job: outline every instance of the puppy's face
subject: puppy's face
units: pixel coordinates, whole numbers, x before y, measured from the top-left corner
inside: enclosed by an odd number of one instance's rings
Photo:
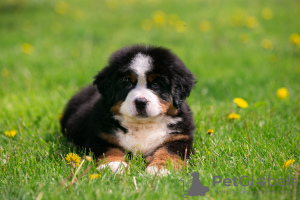
[[[159,71],[153,64],[152,58],[148,55],[138,53],[132,60],[126,68],[126,72],[123,72],[123,76],[117,81],[115,89],[115,94],[114,105],[111,110],[116,114],[120,114],[124,116],[130,117],[141,118],[150,118],[170,112],[175,110],[172,106],[172,101],[170,79],[171,78]]]
[[[180,60],[175,55],[164,49],[136,46],[130,48],[122,49],[116,52],[111,58],[109,66],[97,75],[94,83],[96,83],[100,92],[107,100],[110,105],[110,110],[113,114],[133,118],[137,120],[146,120],[150,118],[154,118],[160,115],[176,115],[178,109],[181,103],[190,92],[190,90],[194,84],[193,77]],[[185,89],[187,91],[181,91]]]

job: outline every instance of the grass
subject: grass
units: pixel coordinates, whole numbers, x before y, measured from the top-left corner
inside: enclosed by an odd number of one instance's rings
[[[300,47],[290,42],[291,33],[300,33],[299,19],[300,4],[297,0],[259,1],[232,0],[228,1],[211,0],[166,1],[150,0],[144,1],[126,0],[98,1],[94,0],[84,1],[74,0],[63,3],[58,1],[18,0],[6,0],[0,2],[0,148],[0,193],[3,199],[75,199],[181,199],[183,194],[181,178],[188,172],[198,171],[203,184],[211,189],[205,196],[198,199],[295,199],[300,197],[299,182],[294,196],[292,186],[234,186],[226,187],[220,183],[213,187],[213,176],[220,176],[224,179],[244,176],[280,178],[295,177],[295,173],[300,157],[300,90],[299,86],[300,64]],[[81,168],[80,175],[90,164],[91,170],[70,187],[64,187],[61,183],[72,171],[64,157],[70,152],[76,152],[83,157],[82,151],[69,144],[59,131],[58,119],[68,99],[83,86],[91,82],[94,75],[105,66],[109,55],[119,47],[136,43],[144,43],[168,47],[177,54],[197,77],[198,82],[188,100],[191,107],[196,125],[194,149],[195,153],[185,171],[173,171],[171,176],[154,178],[145,173],[146,164],[142,157],[136,156],[129,160],[130,168],[129,172],[123,175],[116,175],[107,170],[101,172],[101,177],[94,180],[89,180],[89,175],[96,173],[95,162],[85,162]],[[249,108],[240,109],[232,102],[235,97],[241,97],[249,102]],[[176,14],[182,22],[174,26],[163,22],[170,14]],[[290,93],[286,99],[277,99],[276,92],[279,87],[286,87]],[[240,113],[241,119],[228,122],[227,115],[232,112]],[[262,11],[268,7],[273,15],[271,19],[262,16]],[[7,130],[17,130],[17,135],[13,139],[4,134]],[[289,159],[295,159],[294,163],[288,168],[281,167]],[[264,39],[270,40],[272,46],[261,46]],[[216,130],[211,137],[206,133],[207,128]],[[251,145],[246,132],[245,118],[246,117]],[[138,189],[134,185],[133,176],[135,177]],[[185,181],[186,191],[189,184]]]

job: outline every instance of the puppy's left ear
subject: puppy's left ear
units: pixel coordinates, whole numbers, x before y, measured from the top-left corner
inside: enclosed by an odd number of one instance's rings
[[[93,84],[97,86],[99,93],[108,101],[112,102],[113,98],[114,100],[115,93],[113,80],[115,79],[113,77],[114,73],[111,67],[106,67],[95,76]]]
[[[173,65],[171,68],[173,76],[172,83],[172,90],[173,104],[176,108],[180,108],[183,101],[189,96],[192,89],[195,85],[197,81],[196,80],[195,76],[191,73],[183,63],[182,61],[178,59]]]

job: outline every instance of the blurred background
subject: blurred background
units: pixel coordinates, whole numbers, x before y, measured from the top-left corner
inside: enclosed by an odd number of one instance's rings
[[[295,0],[273,0],[259,1],[231,0],[227,1],[215,0],[147,0],[143,1],[131,0],[72,0],[68,1],[50,0],[0,0],[0,70],[1,74],[0,91],[3,106],[12,112],[18,104],[22,110],[25,104],[28,108],[34,103],[45,102],[53,112],[59,113],[67,99],[81,87],[92,82],[93,76],[106,65],[108,58],[112,52],[124,46],[139,43],[163,46],[170,49],[179,56],[191,71],[197,76],[198,84],[189,101],[194,102],[196,107],[199,103],[232,101],[233,97],[242,97],[250,101],[262,101],[266,98],[273,96],[279,87],[288,87],[293,94],[299,94],[300,52],[300,24],[299,20],[300,8],[300,2]]]

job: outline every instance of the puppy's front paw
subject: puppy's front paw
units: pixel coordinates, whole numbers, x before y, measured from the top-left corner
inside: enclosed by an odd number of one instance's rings
[[[167,169],[163,168],[159,168],[156,166],[150,166],[146,168],[147,173],[151,174],[149,175],[153,175],[157,174],[159,176],[168,176],[170,173],[171,172]]]
[[[114,161],[115,162],[110,162],[106,164],[102,164],[97,167],[96,169],[99,171],[100,171],[105,168],[109,167],[113,173],[122,174],[124,173],[128,165],[124,162]]]

